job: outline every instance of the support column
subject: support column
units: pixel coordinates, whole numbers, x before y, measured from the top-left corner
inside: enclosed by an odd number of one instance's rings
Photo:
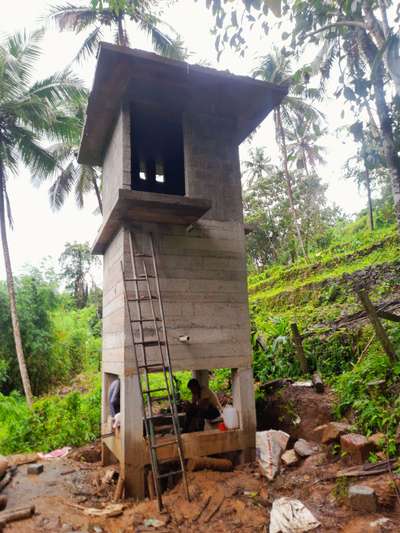
[[[252,462],[255,458],[255,443],[256,421],[255,403],[253,379],[253,375],[252,368],[246,368],[232,369],[232,389],[233,405],[238,411],[241,429],[245,434],[240,460],[241,463]]]
[[[208,387],[209,379],[209,370],[207,369],[204,369],[200,370],[193,370],[192,373],[193,378],[197,379],[199,382],[201,386],[205,386]]]
[[[140,393],[139,379],[136,373],[128,376],[121,376],[121,446],[122,450],[121,473],[125,481],[125,495],[139,499],[144,499],[145,493],[144,477],[145,449],[143,435],[142,399]]]

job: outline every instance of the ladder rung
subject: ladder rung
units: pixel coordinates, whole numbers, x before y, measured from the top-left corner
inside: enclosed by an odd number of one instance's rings
[[[125,281],[128,282],[145,281],[146,281],[149,279],[153,279],[156,277],[153,275],[147,275],[147,277],[143,276],[136,277],[132,278],[125,278]]]
[[[137,257],[152,258],[153,256],[148,254],[140,253],[135,253],[134,256]]]
[[[151,401],[154,402],[168,400],[171,398],[171,402],[172,400],[172,396],[161,396],[163,397],[158,397],[150,398]]]
[[[137,298],[132,298],[128,299],[128,302],[149,301],[151,300],[149,299],[158,300],[158,297],[153,295],[152,295],[150,299],[150,297],[146,295],[146,296],[141,297]]]
[[[150,322],[154,322],[154,321],[158,322],[162,322],[162,320],[160,318],[156,317],[157,318],[140,319],[134,319],[130,321],[133,323],[137,323]]]
[[[161,363],[152,363],[154,364],[140,365],[138,366],[139,370],[143,369],[156,368],[160,368],[162,371],[164,367],[166,371],[170,370],[168,366],[165,366]]]
[[[178,474],[182,474],[184,472],[181,470],[176,470],[178,471],[174,471],[161,474],[158,475],[158,479],[164,478],[167,477]]]
[[[155,392],[167,391],[167,390],[164,386],[163,388],[143,390],[143,394],[151,394]]]
[[[178,445],[178,441],[175,439],[176,440],[171,440],[159,443],[152,446],[153,449],[155,449],[172,445]]]
[[[165,342],[160,340],[161,341],[155,340],[151,340],[153,341],[135,341],[134,344],[137,345],[142,345],[146,347],[159,346],[164,346],[165,344]]]

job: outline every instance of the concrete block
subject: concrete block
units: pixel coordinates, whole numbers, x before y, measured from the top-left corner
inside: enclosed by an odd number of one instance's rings
[[[349,488],[348,494],[350,506],[355,510],[368,513],[372,513],[376,512],[377,508],[376,497],[375,492],[372,488],[365,486],[358,485],[354,485]]]
[[[34,464],[29,464],[27,468],[27,474],[30,475],[38,475],[42,473],[44,469],[44,465],[42,464],[32,463]]]
[[[345,434],[340,437],[340,442],[342,453],[345,454],[345,458],[348,463],[356,465],[358,464],[362,464],[367,461],[370,454],[373,451],[374,447],[372,443],[368,441],[368,440],[365,436],[357,434]]]
[[[350,425],[345,423],[335,422],[329,422],[323,430],[321,440],[322,444],[330,444],[338,441],[341,435],[348,433],[350,429]]]

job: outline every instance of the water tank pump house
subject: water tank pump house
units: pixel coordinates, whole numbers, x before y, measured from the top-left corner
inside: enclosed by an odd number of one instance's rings
[[[256,425],[249,324],[244,225],[238,147],[284,97],[287,89],[258,80],[166,58],[150,53],[101,43],[78,160],[82,164],[103,167],[103,221],[92,251],[104,257],[102,377],[103,395],[102,406],[103,462],[118,459],[126,494],[138,498],[145,497],[151,471],[156,496],[170,474],[164,465],[175,460],[175,471],[184,473],[184,459],[235,451],[239,462],[251,460],[254,454]],[[224,432],[216,428],[179,434],[185,414],[178,412],[177,389],[173,375],[176,371],[190,370],[202,385],[207,384],[210,369],[231,368],[232,402],[238,414],[239,426]],[[108,391],[117,378],[120,384],[120,428],[112,431]],[[151,376],[154,371],[162,374],[161,385],[154,386]],[[164,404],[170,409],[156,409]]]

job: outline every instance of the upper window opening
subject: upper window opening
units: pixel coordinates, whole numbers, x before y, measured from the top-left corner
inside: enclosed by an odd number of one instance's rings
[[[184,162],[183,149],[182,119],[180,114],[168,112],[154,107],[141,106],[132,108],[131,115],[132,189],[169,194],[184,195],[185,191]]]

